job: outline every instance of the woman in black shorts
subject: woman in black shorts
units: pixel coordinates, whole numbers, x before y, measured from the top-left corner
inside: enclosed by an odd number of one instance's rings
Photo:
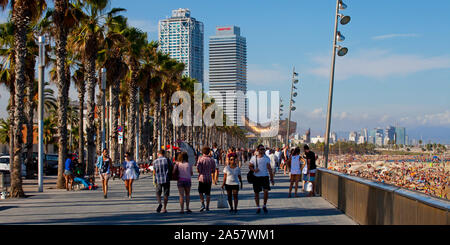
[[[244,188],[243,187],[240,168],[238,167],[236,162],[237,160],[235,156],[236,155],[231,155],[228,159],[228,164],[224,169],[224,177],[222,186],[222,190],[225,187],[228,197],[228,202],[230,206],[230,213],[237,213],[238,202],[239,182],[240,184],[240,189]],[[234,196],[234,210],[233,208],[233,204],[232,199]]]

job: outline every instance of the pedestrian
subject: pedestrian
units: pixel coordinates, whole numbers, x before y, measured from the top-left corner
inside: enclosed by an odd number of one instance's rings
[[[280,166],[282,159],[282,153],[279,147],[277,147],[275,152],[275,156],[276,156],[278,160],[277,165],[277,172],[278,170],[278,169]]]
[[[64,175],[63,173],[65,180],[65,187],[67,191],[72,190],[73,190],[73,183],[74,179],[73,175],[73,171],[74,165],[73,167],[73,162],[75,155],[74,155],[67,153],[66,154],[67,158],[65,162],[65,166]],[[69,189],[69,185],[70,183],[70,187]]]
[[[239,166],[237,166],[237,160],[235,156],[231,156],[228,160],[229,164],[225,167],[223,172],[224,174],[223,180],[222,189],[226,188],[224,189],[227,191],[228,201],[230,208],[230,213],[237,213],[238,202],[238,198],[239,186],[241,190],[243,188],[243,184],[241,176],[241,171]],[[234,209],[232,200],[234,197]],[[240,182],[240,187],[239,185]]]
[[[192,167],[189,163],[189,158],[187,152],[181,152],[178,156],[177,160],[174,165],[173,174],[174,176],[177,171],[179,176],[177,184],[180,196],[180,201],[179,199],[181,209],[180,213],[184,215],[184,200],[186,200],[186,213],[192,213],[189,207],[190,200],[191,180],[193,173]]]
[[[285,146],[282,152],[282,168],[284,172],[284,175],[286,175],[287,169],[287,164],[286,164],[290,156],[289,154],[289,150],[288,146]]]
[[[270,163],[273,175],[274,177],[277,169],[277,165],[278,159],[276,155],[275,156],[275,151],[272,149],[271,148],[269,155]]]
[[[173,170],[172,166],[172,162],[166,156],[166,150],[159,150],[157,156],[158,157],[155,161],[153,165],[154,170],[153,173],[156,185],[156,195],[158,203],[157,212],[160,213],[160,212],[167,213],[167,207],[168,199],[170,195],[170,180],[169,175]],[[164,201],[162,205],[162,200],[161,196],[164,191]]]
[[[212,181],[212,175],[216,170],[216,166],[214,160],[210,156],[210,148],[206,146],[202,149],[203,155],[199,159],[197,163],[197,170],[199,174],[198,178],[199,184],[198,189],[200,197],[201,203],[201,208],[200,212],[203,212],[204,210],[209,211],[210,197]],[[204,195],[206,195],[206,208],[204,202]]]
[[[217,185],[219,180],[219,174],[220,162],[219,162],[221,158],[220,150],[218,149],[217,148],[217,143],[213,143],[213,147],[211,151],[210,150],[210,154],[215,163],[215,170],[213,174],[213,179],[214,185]]]
[[[312,189],[309,194],[308,196],[313,196],[315,188],[315,183],[316,165],[316,161],[318,158],[318,156],[313,152],[309,149],[308,145],[304,145],[305,155],[307,168],[308,170],[307,181],[311,183],[312,185]]]
[[[295,197],[297,197],[298,189],[298,184],[300,180],[301,174],[301,160],[302,160],[300,156],[300,148],[296,147],[291,157],[288,161],[288,165],[290,170],[290,182],[289,193],[288,197],[290,198],[291,196],[292,188],[295,183]]]
[[[259,194],[262,190],[264,193],[264,202],[263,209],[264,213],[268,213],[267,206],[268,197],[268,193],[270,189],[269,177],[270,175],[270,181],[274,186],[274,181],[272,172],[270,164],[270,160],[265,154],[265,149],[263,145],[259,145],[257,148],[257,155],[253,156],[251,160],[250,159],[249,169],[254,172],[255,179],[253,183],[253,188],[255,195],[255,202],[257,206],[257,214],[261,213]]]
[[[98,157],[96,167],[96,172],[99,176],[101,181],[102,181],[102,187],[105,200],[107,198],[108,186],[109,177],[111,165],[111,160],[108,156],[108,151],[105,147],[105,149],[103,149],[102,155]]]
[[[122,165],[122,172],[121,170],[122,175],[122,179],[125,183],[125,187],[127,192],[127,197],[132,200],[132,187],[133,181],[138,179],[139,177],[139,167],[138,167],[136,162],[131,158],[132,154],[128,152],[125,155],[125,161]]]

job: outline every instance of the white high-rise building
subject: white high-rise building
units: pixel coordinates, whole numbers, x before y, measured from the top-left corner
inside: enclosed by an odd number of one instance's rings
[[[175,59],[180,62],[183,62],[186,66],[183,74],[195,79],[203,85],[204,77],[204,27],[203,23],[191,17],[190,9],[182,9],[172,10],[172,15],[170,18],[159,21],[159,49],[163,52],[170,55],[170,57]]]
[[[240,28],[235,26],[221,26],[216,28],[216,35],[210,37],[209,44],[209,93],[215,100],[218,105],[223,108],[225,113],[232,123],[242,126],[244,125],[243,117],[247,115],[247,109],[245,95],[247,91],[247,62],[246,39],[240,35]]]

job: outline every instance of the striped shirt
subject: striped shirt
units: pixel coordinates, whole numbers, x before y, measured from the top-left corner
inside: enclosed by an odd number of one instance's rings
[[[159,184],[164,184],[169,182],[170,181],[168,177],[170,166],[171,162],[166,158],[164,157],[160,157],[154,161],[153,166],[155,175],[156,183]]]
[[[216,166],[215,162],[211,157],[207,156],[201,156],[198,160],[197,165],[197,169],[199,174],[198,181],[204,183],[210,183],[212,182],[212,178],[211,174],[215,172]]]

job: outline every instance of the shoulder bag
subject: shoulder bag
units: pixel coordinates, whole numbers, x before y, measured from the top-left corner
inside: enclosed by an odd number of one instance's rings
[[[247,179],[248,183],[253,184],[253,183],[255,180],[256,176],[254,175],[254,171],[250,170],[249,171],[247,174]],[[255,156],[256,166],[254,167],[258,168],[258,165],[257,160],[258,156]]]

